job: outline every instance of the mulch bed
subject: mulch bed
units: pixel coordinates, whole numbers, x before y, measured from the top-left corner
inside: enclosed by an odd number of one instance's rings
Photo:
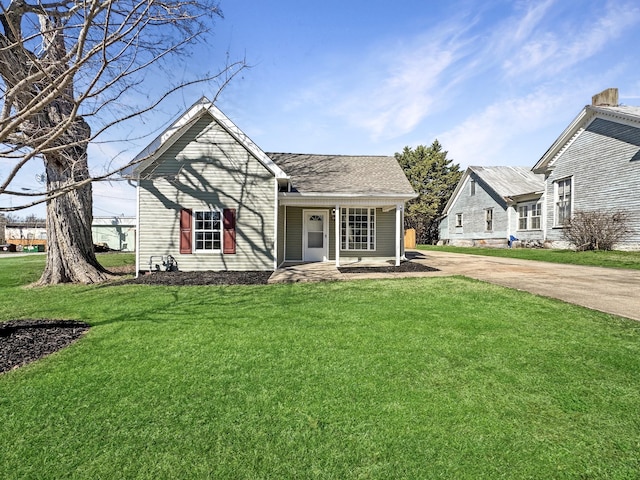
[[[216,272],[212,271],[190,272],[175,271],[171,272],[158,272],[142,274],[135,278],[119,281],[117,285],[130,284],[163,285],[169,286],[210,285],[261,285],[266,284],[272,272],[257,271],[232,271]]]
[[[36,319],[28,320],[11,321],[0,323],[0,374],[36,360],[68,346],[82,336],[89,329],[89,325],[83,322],[57,320]]]
[[[395,273],[418,272],[429,272],[438,271],[438,269],[419,263],[408,261],[404,261],[399,266],[391,265],[387,266],[371,267],[362,266],[358,267],[353,267],[345,266],[338,269],[341,273]]]

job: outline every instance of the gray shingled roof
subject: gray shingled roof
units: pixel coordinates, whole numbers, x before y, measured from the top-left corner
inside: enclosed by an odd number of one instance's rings
[[[267,153],[274,163],[290,176],[294,190],[303,193],[384,195],[385,194],[413,195],[414,192],[402,169],[394,157],[384,156],[313,155],[309,154],[274,153]]]
[[[469,168],[483,181],[489,186],[499,195],[504,198],[527,194],[530,193],[540,192],[544,190],[544,175],[540,174],[534,174],[528,167],[498,166],[490,167],[474,166]]]

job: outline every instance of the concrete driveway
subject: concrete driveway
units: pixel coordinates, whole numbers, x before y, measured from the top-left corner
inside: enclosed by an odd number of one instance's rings
[[[580,266],[533,261],[431,251],[413,251],[407,253],[415,261],[439,269],[434,275],[461,275],[495,284],[561,300],[596,310],[626,317],[640,321],[640,271],[636,270]]]

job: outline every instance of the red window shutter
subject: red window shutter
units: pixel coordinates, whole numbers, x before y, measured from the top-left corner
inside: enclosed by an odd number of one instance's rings
[[[180,254],[192,254],[192,209],[182,209],[180,212]]]
[[[236,254],[236,209],[224,209],[223,212],[223,254]]]

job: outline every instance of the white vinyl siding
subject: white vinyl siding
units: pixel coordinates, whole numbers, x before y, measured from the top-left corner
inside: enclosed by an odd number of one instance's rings
[[[139,234],[141,267],[145,265],[150,256],[172,255],[178,263],[180,270],[187,271],[208,270],[273,270],[275,233],[275,192],[273,175],[253,156],[210,117],[206,116],[196,122],[144,173],[139,185]],[[224,255],[221,248],[217,251],[198,252],[195,248],[192,254],[180,254],[180,212],[181,208],[197,211],[222,211],[226,208],[237,209],[236,226],[236,255]],[[195,247],[195,231],[192,245]]]

